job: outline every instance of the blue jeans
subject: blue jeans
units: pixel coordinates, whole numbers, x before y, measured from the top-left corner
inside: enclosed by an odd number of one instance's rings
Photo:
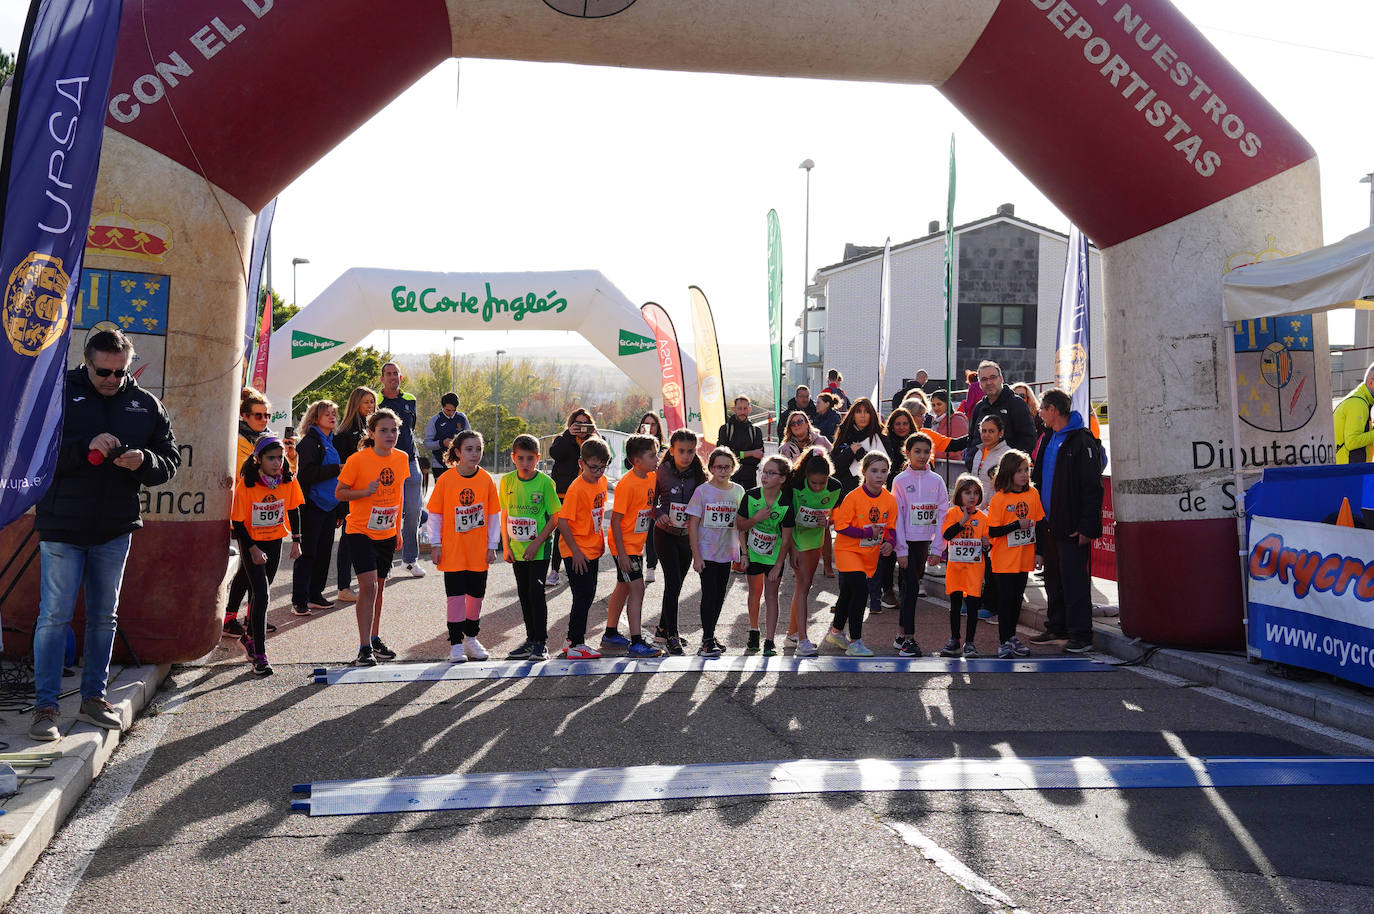
[[[411,457],[409,467],[410,474],[403,484],[403,502],[402,535],[403,545],[402,556],[404,564],[412,564],[418,561],[419,555],[418,528],[420,522],[422,485],[418,462],[415,457]]]
[[[73,617],[78,591],[84,589],[86,626],[81,694],[83,699],[104,698],[116,628],[118,596],[132,535],[127,533],[100,545],[88,547],[56,542],[41,542],[41,585],[40,606],[33,639],[36,708],[58,708],[67,630]]]

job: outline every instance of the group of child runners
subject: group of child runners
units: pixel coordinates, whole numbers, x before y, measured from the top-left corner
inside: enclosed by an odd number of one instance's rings
[[[788,564],[797,578],[783,642],[802,658],[820,653],[808,635],[809,597],[828,529],[840,591],[823,643],[860,658],[874,655],[863,639],[863,622],[880,556],[895,555],[903,581],[896,651],[903,657],[923,656],[915,637],[915,604],[926,566],[946,562],[950,636],[939,655],[972,657],[979,612],[987,601],[998,616],[1000,658],[1029,655],[1015,632],[1028,572],[1038,567],[1035,523],[1045,517],[1039,496],[1029,483],[1030,457],[1017,449],[1003,454],[989,480],[962,474],[950,494],[931,466],[932,436],[919,430],[904,439],[905,468],[891,478],[888,453],[875,450],[862,455],[860,483],[845,495],[828,455],[820,448],[805,450],[792,463],[777,454],[763,458],[756,488],[747,491],[732,480],[738,460],[728,448],[716,447],[703,463],[693,431],[673,431],[665,451],[652,435],[631,435],[625,443],[625,469],[608,503],[610,448],[599,436],[582,442],[578,474],[560,500],[551,478],[539,470],[540,444],[532,435],[518,435],[512,446],[513,471],[497,482],[480,465],[484,439],[472,429],[457,433],[445,456],[451,471],[438,476],[427,502],[431,561],[443,574],[451,662],[489,659],[478,636],[490,565],[500,559],[512,565],[526,638],[508,659],[539,661],[550,656],[546,584],[554,531],[573,603],[561,657],[578,660],[601,657],[586,635],[604,554],[615,579],[600,645],[639,658],[686,654],[689,646],[680,629],[678,601],[689,568],[701,577],[699,657],[718,658],[727,650],[716,634],[733,567],[742,567],[748,583],[748,653],[778,654],[779,584]],[[379,636],[383,594],[399,536],[407,456],[396,448],[400,424],[394,412],[380,408],[367,417],[367,436],[338,474],[336,497],[349,504],[343,539],[357,576],[358,667],[397,656]],[[285,462],[282,440],[268,435],[257,442],[236,480],[231,517],[249,580],[249,625],[240,640],[256,674],[271,675],[265,649],[267,592],[287,536],[298,553],[301,489]],[[654,638],[643,636],[644,550],[651,536],[663,572],[665,592]]]

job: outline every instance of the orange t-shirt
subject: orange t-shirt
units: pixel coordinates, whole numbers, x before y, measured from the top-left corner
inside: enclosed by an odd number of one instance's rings
[[[230,520],[244,524],[252,540],[259,542],[279,540],[291,534],[287,512],[302,505],[305,500],[298,482],[294,479],[273,489],[259,485],[248,487],[241,475],[236,480],[233,492]]]
[[[409,456],[396,448],[386,457],[378,456],[372,448],[365,448],[358,451],[348,459],[338,477],[338,483],[349,489],[363,489],[379,478],[381,483],[373,495],[350,501],[345,532],[365,535],[375,540],[382,540],[396,536],[400,526],[403,497],[403,485],[409,474]]]
[[[621,513],[620,528],[627,554],[632,556],[642,554],[646,538],[654,523],[653,509],[657,475],[651,471],[642,480],[632,471],[621,477],[617,483],[614,494],[612,513]],[[618,555],[614,535],[607,523],[610,554]]]
[[[849,493],[832,512],[832,523],[836,531],[834,538],[834,565],[841,572],[860,571],[871,577],[876,572],[881,548],[886,530],[895,528],[898,508],[895,497],[884,488],[876,497],[869,495],[862,485]],[[857,527],[873,526],[882,528],[874,538],[856,538],[837,532],[852,526]]]
[[[950,508],[942,523],[942,532],[957,522],[963,527],[954,537],[946,536],[947,545],[946,588],[947,594],[962,593],[968,596],[981,596],[985,570],[981,541],[986,532],[988,524],[988,515],[980,511],[970,517],[960,508]]]
[[[451,468],[436,481],[426,506],[428,512],[441,518],[441,555],[436,567],[442,571],[484,571],[488,569],[487,553],[491,540],[490,517],[501,513],[498,487],[488,472],[479,467],[473,477],[463,477],[456,468]]]
[[[610,519],[605,506],[608,486],[604,474],[594,483],[587,483],[580,474],[570,485],[563,499],[559,516],[566,519],[573,538],[588,561],[598,559],[605,552],[606,530]],[[559,548],[562,556],[569,559],[573,557],[571,547],[565,538],[560,537]]]
[[[992,571],[996,573],[1028,572],[1033,570],[1036,551],[1035,527],[993,538],[991,553]],[[1045,516],[1039,495],[1035,487],[1030,487],[1022,493],[1000,492],[995,493],[988,507],[988,527],[999,527],[1021,518],[1039,522]]]
[[[951,438],[936,431],[932,428],[923,428],[917,430],[923,432],[931,438],[933,443],[933,448],[932,455],[943,453],[948,451]]]

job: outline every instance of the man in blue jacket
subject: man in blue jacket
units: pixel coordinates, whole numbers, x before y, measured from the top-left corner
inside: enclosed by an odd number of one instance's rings
[[[58,704],[67,634],[78,592],[84,590],[86,619],[80,707],[76,718],[106,729],[122,729],[122,719],[105,698],[116,625],[118,596],[133,531],[141,526],[139,487],[161,485],[173,478],[181,462],[165,407],[150,393],[138,385],[131,373],[134,352],[131,340],[117,329],[94,333],[85,348],[83,365],[67,373],[63,429],[53,480],[37,506],[35,524],[40,536],[41,574],[40,609],[34,632],[35,707],[29,737],[45,741],[59,739]]]
[[[436,481],[448,468],[445,458],[453,438],[460,432],[470,427],[468,419],[463,413],[458,411],[459,399],[456,393],[449,391],[441,397],[441,411],[429,419],[424,434],[424,444],[434,457],[431,464],[433,477]]]
[[[1044,436],[1033,458],[1032,483],[1039,492],[1046,516],[1036,530],[1036,552],[1043,557],[1047,607],[1046,630],[1030,639],[1034,644],[1066,640],[1065,651],[1084,654],[1092,648],[1092,609],[1089,559],[1092,541],[1102,536],[1102,445],[1085,426],[1082,415],[1072,409],[1070,396],[1060,388],[1050,388],[1041,395],[1040,416],[1049,433]]]

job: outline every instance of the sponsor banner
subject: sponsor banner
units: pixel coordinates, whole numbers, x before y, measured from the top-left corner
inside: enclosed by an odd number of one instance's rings
[[[686,407],[683,380],[681,355],[673,323],[666,310],[656,303],[650,302],[641,306],[641,312],[649,326],[654,330],[662,378],[662,394],[666,433],[687,427]]]
[[[1070,395],[1072,407],[1088,422],[1091,414],[1090,387],[1090,332],[1088,243],[1082,232],[1075,226],[1070,230],[1056,341],[1055,368],[1055,384]]]
[[[723,378],[717,336],[710,304],[703,292],[697,286],[690,286],[689,291],[692,307],[695,351],[702,435],[708,445],[714,446],[714,436],[726,420]]]
[[[342,341],[332,339],[302,331],[293,330],[291,337],[291,347],[290,357],[293,359],[307,356],[342,345]]]
[[[657,345],[653,338],[621,329],[619,333],[618,342],[618,355],[623,356],[654,351]]]
[[[871,399],[875,406],[881,403],[882,390],[885,379],[889,345],[891,304],[891,278],[890,237],[885,240],[881,265],[879,313],[878,331],[879,335],[877,377],[873,394]]]
[[[772,377],[774,415],[780,417],[785,401],[782,396],[781,376],[782,326],[782,246],[779,219],[776,210],[770,209],[767,216],[768,246],[768,317],[770,340],[770,373]],[[803,340],[803,358],[806,344]]]
[[[261,301],[262,280],[271,230],[277,202],[275,197],[256,215],[250,258],[250,267],[248,280],[244,336],[244,357],[248,358],[254,342],[254,328],[259,317],[258,308]]]
[[[1102,522],[1102,536],[1092,542],[1090,565],[1092,577],[1117,581],[1116,559],[1115,519],[1110,475],[1103,475],[1102,480],[1104,497],[1101,510]]]
[[[260,306],[261,313],[256,345],[252,360],[251,385],[259,391],[266,391],[272,321],[272,301],[269,290],[263,289],[263,302]]]
[[[7,525],[37,502],[51,482],[63,425],[64,375],[73,310],[81,288],[81,270],[102,146],[102,116],[113,64],[121,3],[95,0],[41,0],[30,7],[13,82],[0,183],[1,194],[0,281],[4,283],[3,312],[5,343],[0,348],[0,383],[14,405],[0,458],[0,526]]]
[[[1251,519],[1248,560],[1249,598],[1248,636],[1252,647],[1261,657],[1325,672],[1374,686],[1374,531],[1295,520],[1257,516]]]
[[[950,141],[946,220],[944,238],[944,273],[943,290],[945,311],[944,315],[945,349],[946,362],[945,373],[951,392],[954,388],[954,352],[952,344],[953,299],[954,221],[954,211],[956,191],[955,135],[951,134]]]

